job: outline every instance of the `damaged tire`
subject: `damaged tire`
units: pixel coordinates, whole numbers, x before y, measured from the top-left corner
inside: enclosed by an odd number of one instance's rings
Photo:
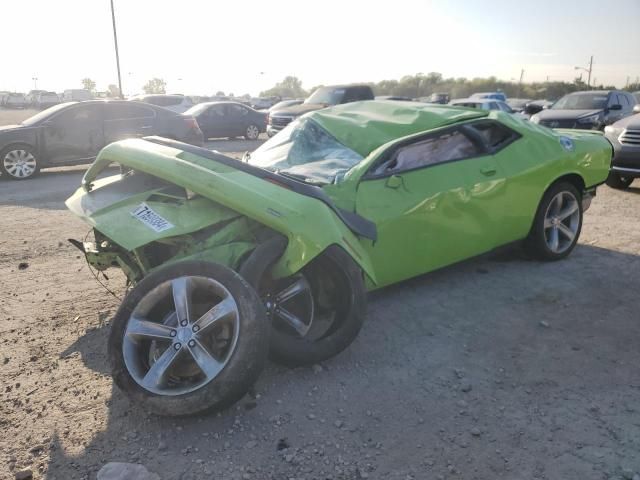
[[[259,293],[271,322],[270,355],[274,361],[291,366],[307,365],[317,363],[337,355],[354,341],[364,321],[366,308],[366,292],[361,270],[351,257],[338,246],[331,246],[294,276],[282,279],[274,279],[270,273],[271,268],[282,254],[286,246],[286,239],[274,238],[257,247],[241,267],[240,273]]]
[[[115,383],[130,399],[156,414],[172,416],[190,415],[223,408],[240,399],[256,381],[267,360],[269,325],[257,294],[238,274],[223,265],[198,261],[183,261],[160,268],[143,279],[125,298],[114,318],[109,340],[109,358]]]

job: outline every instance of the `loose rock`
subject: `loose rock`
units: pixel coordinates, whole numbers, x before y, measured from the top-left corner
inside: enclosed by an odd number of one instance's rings
[[[25,469],[19,471],[15,473],[15,479],[18,480],[29,480],[33,478],[33,473],[31,469]]]

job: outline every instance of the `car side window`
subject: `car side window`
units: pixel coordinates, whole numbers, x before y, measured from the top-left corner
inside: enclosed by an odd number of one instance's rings
[[[500,108],[497,102],[490,102],[489,105],[489,109],[492,110],[499,110]]]
[[[153,118],[155,117],[154,109],[132,103],[130,104],[105,104],[105,120],[109,121],[114,120],[132,119]]]
[[[100,109],[95,106],[78,106],[65,111],[55,116],[51,121],[55,124],[77,124],[84,123],[89,124],[97,121],[101,121],[101,114]]]
[[[518,134],[508,128],[497,122],[489,121],[485,121],[469,124],[466,126],[472,129],[480,135],[489,149],[493,151],[502,148],[514,140],[518,138]]]
[[[225,113],[225,106],[223,105],[215,105],[210,107],[207,111],[207,115],[212,118],[220,118],[224,117]]]
[[[617,94],[613,93],[611,93],[609,98],[608,105],[606,106],[610,107],[614,105],[619,104],[619,102]]]
[[[229,115],[233,117],[240,117],[246,115],[247,115],[248,111],[247,109],[239,105],[233,105],[233,104],[227,106]]]
[[[463,133],[458,130],[452,130],[417,142],[400,148],[387,160],[373,170],[373,175],[378,175],[398,173],[474,156],[481,153],[480,149]]]

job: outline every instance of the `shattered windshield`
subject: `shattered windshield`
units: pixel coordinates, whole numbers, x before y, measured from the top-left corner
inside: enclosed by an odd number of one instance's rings
[[[345,173],[362,160],[362,156],[340,143],[317,123],[309,118],[302,118],[292,123],[253,152],[248,160],[250,164],[284,175],[297,178],[308,183],[329,184],[341,181]]]

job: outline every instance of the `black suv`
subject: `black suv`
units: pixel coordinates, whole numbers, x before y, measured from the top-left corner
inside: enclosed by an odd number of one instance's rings
[[[269,113],[267,133],[270,137],[274,135],[285,127],[294,119],[308,112],[321,109],[330,106],[364,100],[374,100],[374,95],[370,86],[366,85],[339,85],[335,86],[320,87],[309,97],[302,104],[283,108]]]
[[[547,109],[541,111],[530,118],[532,122],[552,128],[563,128],[603,130],[605,126],[610,125],[632,114],[636,101],[635,97],[630,93],[614,90],[604,91],[587,91],[570,93],[561,98]]]

